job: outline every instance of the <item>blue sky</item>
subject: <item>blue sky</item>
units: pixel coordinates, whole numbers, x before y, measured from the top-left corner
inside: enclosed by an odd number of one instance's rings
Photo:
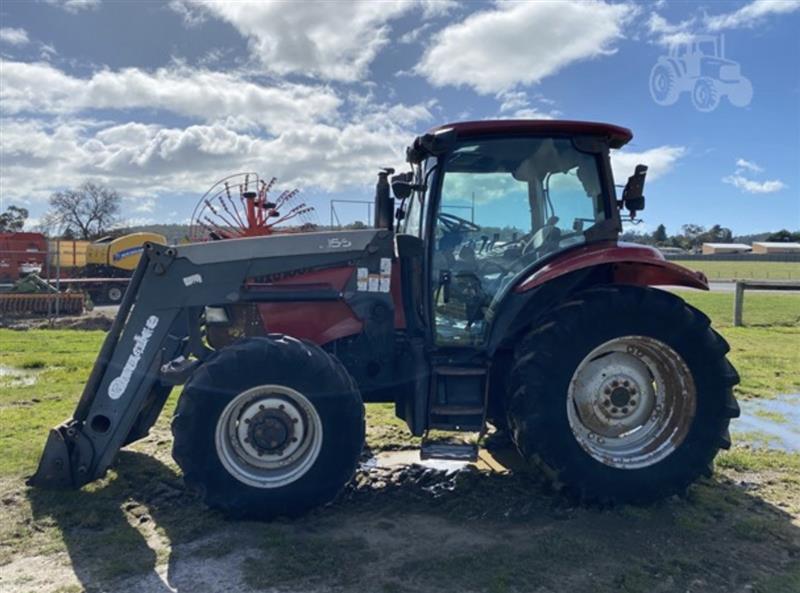
[[[130,223],[185,222],[201,194],[221,177],[244,169],[279,178],[282,187],[300,187],[322,223],[328,221],[330,199],[370,199],[379,166],[403,167],[404,148],[417,133],[449,120],[511,117],[582,119],[613,122],[633,129],[634,141],[613,158],[619,184],[639,161],[651,166],[643,231],[664,222],[671,232],[688,222],[729,226],[736,234],[800,226],[800,0],[765,0],[726,2],[440,2],[430,1],[283,3],[40,1],[4,1],[0,9],[0,192],[4,208],[12,203],[29,207],[34,223],[45,213],[49,194],[91,178],[116,187],[125,198],[123,216]],[[661,56],[702,36],[724,37],[725,57],[740,65],[726,76],[749,81],[753,94],[732,102],[732,86],[710,81],[719,105],[694,106],[690,90],[697,78],[681,78],[688,85],[671,106],[658,105],[650,91],[650,75]],[[365,217],[358,207],[340,208],[343,218]]]

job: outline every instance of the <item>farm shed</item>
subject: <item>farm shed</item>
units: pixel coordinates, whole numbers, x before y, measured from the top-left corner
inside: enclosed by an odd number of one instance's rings
[[[703,243],[702,248],[702,253],[705,255],[735,253],[744,253],[748,252],[752,249],[749,245],[741,243]]]
[[[800,243],[796,242],[753,242],[752,253],[763,254],[776,254],[781,253],[796,254],[800,254]]]

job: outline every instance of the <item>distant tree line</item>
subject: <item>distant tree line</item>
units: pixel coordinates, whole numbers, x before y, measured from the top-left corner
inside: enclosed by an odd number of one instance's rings
[[[785,229],[776,232],[734,236],[730,229],[717,224],[709,228],[694,224],[683,224],[680,232],[670,236],[667,232],[665,225],[661,224],[651,233],[643,233],[631,230],[625,232],[620,236],[621,240],[660,247],[680,248],[689,251],[699,250],[703,243],[729,243],[733,242],[750,244],[754,241],[785,242],[795,242],[800,241],[800,231],[793,232]]]

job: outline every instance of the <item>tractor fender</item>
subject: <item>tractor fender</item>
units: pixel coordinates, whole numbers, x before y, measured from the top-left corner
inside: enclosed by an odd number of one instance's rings
[[[549,309],[569,298],[570,294],[596,284],[627,284],[647,286],[676,285],[708,290],[708,282],[704,275],[667,261],[657,249],[640,245],[607,241],[578,247],[556,255],[538,265],[528,275],[523,275],[513,288],[509,287],[501,298],[488,309],[487,317],[490,321],[486,346],[489,357],[511,340]]]
[[[666,260],[661,252],[650,246],[611,242],[609,243],[588,245],[569,251],[557,256],[519,282],[514,290],[517,293],[524,293],[547,282],[573,272],[599,266],[610,266],[612,283],[650,286],[657,285],[677,285],[705,290],[709,289],[707,279],[703,273],[691,270]]]

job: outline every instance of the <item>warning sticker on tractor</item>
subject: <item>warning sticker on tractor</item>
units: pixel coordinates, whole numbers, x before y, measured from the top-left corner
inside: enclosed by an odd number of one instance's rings
[[[377,274],[369,274],[368,287],[368,292],[378,292],[380,284],[380,276]]]
[[[368,290],[368,269],[365,267],[361,267],[357,269],[357,290],[362,292]]]
[[[381,258],[379,273],[370,273],[369,269],[365,267],[361,267],[357,268],[357,274],[356,278],[357,282],[356,289],[362,292],[382,292],[386,293],[390,292],[391,283],[392,263],[390,258]]]
[[[390,258],[381,258],[380,263],[380,279],[379,288],[380,292],[389,292],[390,289],[392,266]]]

